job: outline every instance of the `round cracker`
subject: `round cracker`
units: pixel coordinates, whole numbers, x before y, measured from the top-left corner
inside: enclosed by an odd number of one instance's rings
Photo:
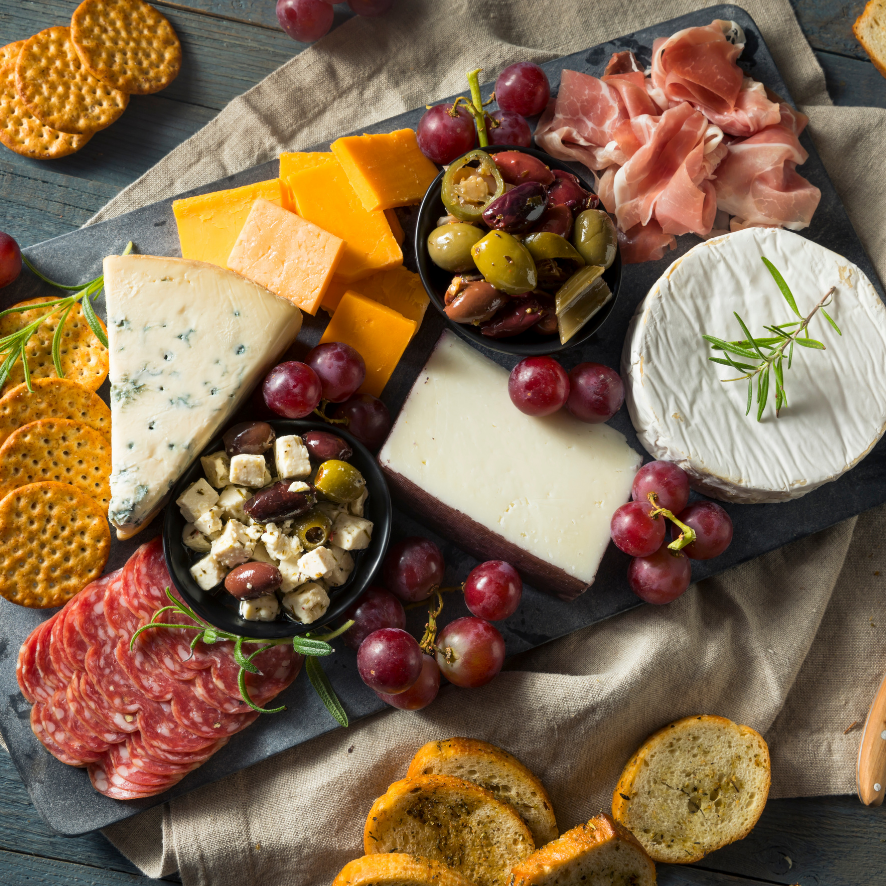
[[[83,64],[71,40],[70,28],[58,26],[43,30],[27,40],[19,55],[15,68],[17,93],[30,112],[45,124],[63,132],[75,134],[92,134],[107,127],[117,120],[126,109],[129,98],[127,94],[108,85],[92,75]]]
[[[9,44],[0,48],[0,70],[5,70],[7,66],[14,65],[26,41],[21,40]]]
[[[60,360],[64,377],[94,391],[98,389],[107,377],[109,364],[108,351],[97,339],[85,319],[81,306],[77,302],[64,323],[60,345]],[[52,356],[52,342],[56,328],[61,317],[60,312],[39,326],[32,335],[26,347],[29,370],[32,378],[58,378]],[[8,314],[0,319],[0,338],[23,328],[51,309],[36,309]],[[24,372],[20,359],[13,367],[3,389],[4,393],[24,381]],[[17,306],[46,304],[47,298],[36,298],[18,303]]]
[[[182,53],[180,41],[168,20],[154,8],[141,0],[84,0],[74,12],[71,23],[72,41],[84,65],[93,75],[112,87],[130,94],[152,94],[165,88],[177,77],[181,66]]]
[[[0,447],[0,500],[14,489],[34,483],[50,481],[70,484],[92,496],[107,511],[110,500],[111,446],[103,434],[77,421],[49,418],[30,423],[16,430]]]
[[[49,418],[67,419],[79,422],[103,434],[108,442],[111,438],[111,412],[106,403],[94,392],[68,379],[49,378],[45,379],[32,379],[32,391],[23,383],[11,389],[0,400],[0,446],[19,428],[36,421]]]
[[[63,133],[44,124],[29,111],[19,97],[16,90],[16,65],[9,64],[4,68],[0,68],[0,142],[15,153],[36,159],[49,160],[67,156],[81,149],[90,139],[92,135],[74,135]]]
[[[63,605],[103,571],[109,555],[111,539],[109,526],[100,505],[90,496],[67,484],[52,482],[41,482],[15,489],[0,501],[0,595],[14,603],[32,608],[45,608]]]

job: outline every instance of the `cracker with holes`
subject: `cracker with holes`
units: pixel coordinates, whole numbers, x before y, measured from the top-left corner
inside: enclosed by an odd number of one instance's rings
[[[26,41],[21,40],[9,44],[0,48],[0,70],[5,70],[7,66],[14,65]]]
[[[63,132],[75,134],[92,134],[109,126],[118,119],[125,110],[129,100],[127,94],[108,85],[92,75],[82,63],[72,42],[70,27],[52,27],[38,33],[27,40],[18,57],[15,68],[17,93],[28,110],[46,125]]]
[[[14,603],[31,608],[60,607],[103,572],[110,550],[110,532],[105,513],[95,499],[70,485],[53,482],[40,482],[16,489],[0,500],[0,595]]]
[[[66,419],[78,422],[99,432],[110,442],[111,416],[109,407],[94,392],[68,379],[51,379],[32,379],[32,391],[23,383],[11,389],[0,400],[0,447],[17,428],[42,419]]]
[[[60,345],[60,361],[63,377],[94,391],[98,389],[107,377],[109,362],[108,351],[97,339],[86,321],[80,304],[76,304],[63,324]],[[61,315],[57,314],[40,325],[31,337],[26,347],[29,371],[32,379],[58,377],[52,356],[52,342]],[[32,310],[8,314],[0,319],[0,338],[23,328],[52,309],[36,307]],[[24,381],[23,368],[19,360],[12,369],[3,389],[4,393]],[[19,303],[14,307],[45,304],[47,298],[37,298]]]
[[[72,41],[84,65],[93,75],[112,87],[125,93],[143,95],[158,92],[170,84],[179,73],[182,56],[181,44],[170,22],[154,8],[141,0],[84,0],[74,12],[71,23]]]
[[[51,481],[70,484],[90,495],[107,510],[110,499],[109,480],[111,469],[111,447],[105,435],[79,422],[63,419],[41,419],[19,428],[0,447],[0,500],[15,488],[38,482]]]
[[[15,153],[35,159],[45,160],[62,158],[78,151],[90,140],[92,134],[80,135],[65,134],[44,124],[29,111],[17,94],[15,65],[9,64],[0,70],[0,142]]]

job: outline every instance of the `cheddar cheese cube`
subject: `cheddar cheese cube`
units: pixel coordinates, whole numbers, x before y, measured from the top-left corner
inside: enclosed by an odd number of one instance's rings
[[[287,180],[300,216],[345,241],[344,253],[336,272],[336,277],[343,282],[353,282],[380,270],[403,264],[403,255],[382,210],[369,211],[365,209],[338,162],[302,170],[289,176]]]
[[[405,239],[405,232],[394,209],[388,209],[383,211],[387,219],[393,235],[398,244],[402,246]]]
[[[173,205],[183,258],[204,261],[226,268],[227,260],[254,203],[259,198],[281,205],[282,197],[280,179],[273,179],[229,190],[215,192],[175,201]]]
[[[349,344],[361,354],[366,365],[366,378],[358,392],[379,396],[402,356],[417,327],[417,323],[389,308],[349,290],[343,296],[335,313],[321,338],[321,342],[343,342]]]
[[[333,154],[329,152],[287,152],[281,154],[279,158],[282,199],[282,207],[297,213],[298,209],[289,185],[289,178],[294,174],[303,170],[337,162]]]
[[[341,165],[367,210],[386,209],[419,203],[438,173],[436,165],[421,153],[414,130],[404,129],[390,133],[343,137],[332,143],[331,150]]]
[[[343,240],[270,201],[259,199],[254,204],[228,259],[228,267],[290,301],[311,315],[315,314],[344,252]]]

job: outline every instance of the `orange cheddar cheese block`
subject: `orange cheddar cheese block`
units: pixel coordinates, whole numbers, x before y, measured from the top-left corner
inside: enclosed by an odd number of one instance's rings
[[[369,211],[365,209],[338,162],[316,166],[293,173],[287,180],[292,192],[299,215],[345,241],[345,250],[335,276],[342,282],[354,282],[377,271],[402,264],[403,255],[382,210]]]
[[[415,132],[409,128],[390,133],[343,137],[332,143],[331,150],[341,165],[367,210],[386,209],[420,203],[426,191],[438,174],[438,170],[434,163],[423,155],[418,145]]]
[[[329,152],[287,152],[281,154],[279,158],[281,184],[283,200],[282,204],[284,208],[294,212],[298,211],[288,180],[293,174],[303,170],[336,162],[333,154]]]
[[[281,184],[279,178],[228,190],[215,192],[175,201],[173,205],[183,258],[208,262],[226,268],[228,258],[255,200],[260,198],[281,206],[282,202]]]
[[[342,240],[291,212],[267,200],[259,199],[254,203],[228,259],[228,267],[289,301],[311,315],[315,314],[344,252],[344,244]]]
[[[416,322],[406,318],[397,312],[349,290],[342,297],[338,307],[320,341],[325,342],[344,342],[355,348],[362,356],[366,365],[366,378],[358,392],[379,396],[402,356],[417,327]]]
[[[383,210],[390,226],[392,233],[398,244],[402,245],[405,239],[405,233],[394,209]]]

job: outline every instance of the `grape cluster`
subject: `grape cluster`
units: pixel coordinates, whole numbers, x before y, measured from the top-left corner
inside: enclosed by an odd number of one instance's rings
[[[276,0],[276,15],[281,28],[293,39],[300,42],[313,42],[325,36],[331,28],[334,16],[333,6],[343,4],[343,0]],[[393,0],[347,0],[347,4],[356,15],[370,17],[378,16],[387,12],[393,4]]]
[[[491,622],[506,619],[516,611],[522,595],[522,582],[514,567],[503,561],[486,561],[471,570],[462,588],[467,606],[472,615],[454,620],[436,634],[436,619],[443,605],[432,606],[425,637],[420,643],[406,631],[404,603],[413,605],[431,599],[440,589],[445,570],[442,553],[431,540],[420,537],[409,537],[394,545],[387,554],[383,568],[385,587],[373,586],[343,616],[354,623],[343,636],[345,643],[357,651],[357,665],[361,678],[386,703],[403,710],[418,710],[430,704],[437,695],[442,676],[455,685],[466,688],[475,688],[486,684],[498,674],[504,662],[505,644],[501,634]]]
[[[690,487],[688,475],[677,465],[664,461],[654,461],[643,466],[634,478],[631,501],[617,509],[612,518],[610,530],[612,540],[619,549],[633,557],[628,570],[629,586],[640,598],[649,603],[664,604],[672,601],[684,593],[691,581],[691,560],[706,560],[721,555],[728,547],[733,537],[733,524],[727,512],[717,503],[702,500],[689,505]],[[666,540],[667,524],[671,521],[671,541]]]

